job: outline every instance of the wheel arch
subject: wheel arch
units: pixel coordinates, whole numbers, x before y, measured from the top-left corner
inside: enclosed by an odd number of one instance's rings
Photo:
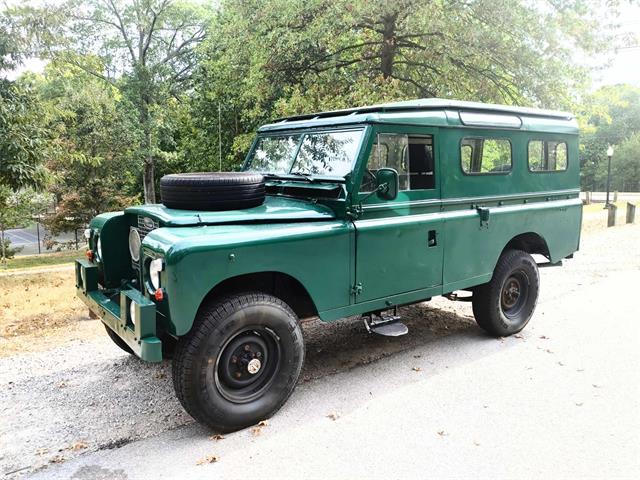
[[[515,249],[524,251],[530,254],[541,254],[550,260],[551,257],[548,245],[545,239],[539,234],[535,232],[525,232],[527,233],[522,233],[514,237],[506,244],[501,253],[501,255],[506,251],[510,249]]]
[[[277,271],[266,271],[249,273],[227,278],[216,285],[206,294],[200,305],[198,311],[204,305],[220,297],[232,294],[251,291],[258,291],[272,295],[287,303],[300,319],[317,316],[318,312],[315,304],[310,294],[300,281],[288,274]]]

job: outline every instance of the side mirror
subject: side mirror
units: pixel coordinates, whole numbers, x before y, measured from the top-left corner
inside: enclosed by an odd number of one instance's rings
[[[377,170],[376,179],[377,186],[376,191],[379,198],[387,200],[393,200],[397,197],[399,189],[399,177],[397,171],[391,168],[381,168]]]

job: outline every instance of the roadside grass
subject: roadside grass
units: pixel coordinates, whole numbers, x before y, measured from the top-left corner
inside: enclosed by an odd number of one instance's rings
[[[62,271],[31,273],[27,271],[9,275],[0,275],[0,357],[10,355],[20,351],[28,351],[32,349],[34,341],[43,340],[47,343],[57,343],[70,337],[84,338],[88,324],[92,324],[90,330],[96,330],[99,322],[89,321],[87,308],[76,296],[74,272],[67,270]]]
[[[8,260],[6,267],[0,265],[0,272],[8,270],[15,270],[20,269],[52,266],[70,264],[77,258],[84,257],[85,253],[85,250],[70,250],[72,251],[67,251],[34,255],[18,256]]]

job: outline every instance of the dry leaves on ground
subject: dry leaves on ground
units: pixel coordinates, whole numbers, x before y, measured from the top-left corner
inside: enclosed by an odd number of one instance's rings
[[[219,456],[213,455],[208,455],[203,458],[198,460],[196,463],[198,465],[202,465],[206,464],[215,463],[219,461]]]

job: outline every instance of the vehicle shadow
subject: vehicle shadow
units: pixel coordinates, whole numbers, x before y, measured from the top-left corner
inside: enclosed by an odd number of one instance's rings
[[[443,309],[429,303],[422,303],[400,308],[399,312],[410,333],[400,337],[388,337],[368,333],[361,317],[352,317],[328,323],[315,319],[303,322],[303,329],[306,345],[306,360],[300,382],[307,382],[374,362],[410,349],[425,345],[447,335],[462,334],[487,338],[476,325],[469,308]]]

